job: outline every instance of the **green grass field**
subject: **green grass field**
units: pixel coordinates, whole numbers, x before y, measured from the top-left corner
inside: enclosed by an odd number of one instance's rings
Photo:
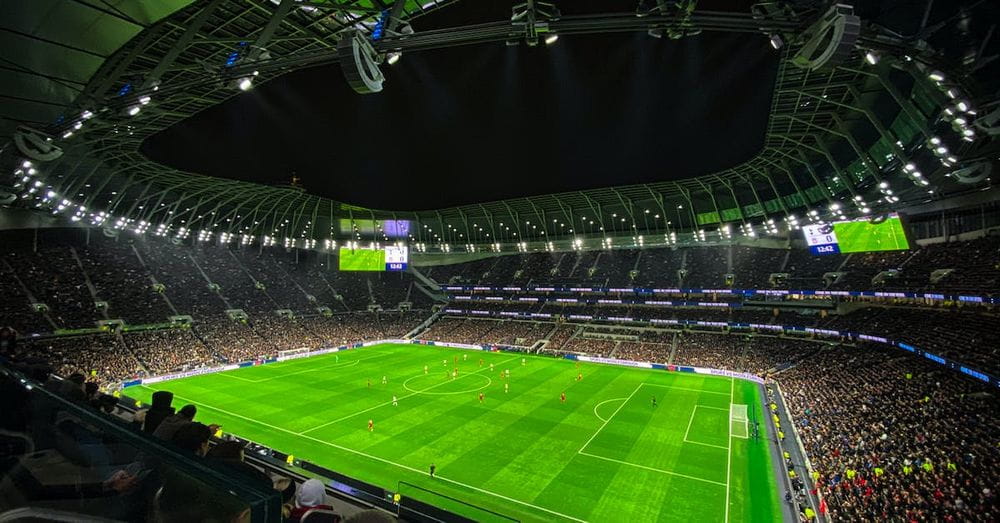
[[[755,440],[730,435],[729,404],[747,404],[760,415],[760,389],[756,384],[728,378],[584,363],[548,357],[424,346],[388,344],[131,388],[126,393],[147,403],[155,389],[175,392],[174,405],[198,404],[198,421],[222,424],[224,430],[308,460],[341,473],[395,491],[400,480],[524,521],[773,521],[782,519],[767,438]],[[497,519],[405,485],[399,491],[480,520]],[[437,465],[437,477],[430,478],[427,473],[430,463]],[[448,373],[457,366],[460,376],[454,380]],[[510,369],[510,380],[500,378],[503,369]],[[367,430],[368,419],[374,420],[374,431]]]
[[[883,222],[876,224],[865,221],[842,222],[834,225],[840,252],[845,253],[893,250],[905,250],[910,248],[901,221],[897,218],[890,218]]]

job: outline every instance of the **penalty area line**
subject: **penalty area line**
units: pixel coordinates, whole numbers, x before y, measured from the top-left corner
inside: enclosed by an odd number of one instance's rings
[[[729,486],[725,483],[666,470],[647,466],[607,457],[580,451],[577,454],[594,458],[651,471],[684,478],[725,487]]]
[[[292,435],[334,448],[416,473],[422,476],[426,476],[426,471],[395,462],[357,450],[345,447],[310,436],[298,433],[251,418],[174,394],[174,397],[203,407],[265,427]],[[434,478],[440,480],[527,507],[542,511],[562,518],[583,523],[588,523],[584,520],[571,516],[487,490],[444,477],[436,474]],[[141,384],[140,386],[149,390],[156,390]]]

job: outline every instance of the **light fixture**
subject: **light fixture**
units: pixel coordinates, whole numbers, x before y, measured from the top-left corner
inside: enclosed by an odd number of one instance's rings
[[[782,38],[777,34],[772,34],[770,37],[770,43],[773,48],[777,50],[781,48],[784,44]]]
[[[245,91],[250,90],[253,86],[252,79],[249,77],[244,77],[239,80],[237,85],[240,90]]]
[[[544,41],[546,45],[550,45],[556,42],[559,38],[558,34],[554,33],[551,33],[545,37]]]
[[[127,114],[131,116],[135,116],[136,115],[141,111],[141,107],[138,105],[134,105],[127,110]]]
[[[868,64],[872,65],[876,65],[879,61],[880,55],[877,51],[873,50],[868,50],[865,55],[865,60]]]
[[[389,65],[393,65],[399,61],[401,57],[401,53],[399,52],[392,52],[387,54],[387,58],[386,60]]]
[[[928,76],[930,79],[936,82],[940,82],[944,80],[945,78],[944,74],[942,72],[938,71],[932,71]]]

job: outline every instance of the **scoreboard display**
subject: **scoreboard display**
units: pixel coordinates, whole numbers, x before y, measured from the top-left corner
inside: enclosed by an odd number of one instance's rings
[[[811,252],[815,255],[826,255],[842,253],[905,250],[910,248],[901,219],[894,213],[878,219],[862,219],[807,226],[803,227],[805,238]]]
[[[391,246],[385,248],[385,265],[384,270],[389,271],[402,271],[406,270],[408,263],[408,248],[404,246]]]
[[[370,272],[393,271],[405,271],[408,265],[408,248],[404,246],[390,246],[383,249],[340,249],[338,256],[338,266],[340,271],[366,271]]]

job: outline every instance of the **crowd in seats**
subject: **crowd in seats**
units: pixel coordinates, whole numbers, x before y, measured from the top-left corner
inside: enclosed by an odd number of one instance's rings
[[[192,245],[160,238],[135,236],[124,232],[113,238],[77,230],[54,230],[36,238],[21,231],[4,231],[2,236],[11,246],[0,261],[3,321],[24,334],[51,332],[58,328],[94,327],[98,319],[122,319],[130,325],[165,323],[171,315],[190,315],[196,323],[224,318],[226,309],[241,309],[253,316],[264,316],[281,309],[314,315],[323,305],[334,312],[365,310],[374,302],[390,310],[408,299],[417,308],[430,308],[434,300],[414,287],[415,278],[407,272],[351,273],[337,270],[337,254],[196,242]],[[32,301],[46,304],[49,313],[33,311]],[[98,301],[107,302],[106,311],[95,306]]]
[[[726,288],[724,274],[729,273],[728,248],[708,247],[692,247],[681,251],[685,255],[684,266],[686,273],[681,281],[681,288]]]
[[[823,351],[777,376],[806,450],[818,477],[818,485],[834,521],[996,521],[1000,516],[996,490],[1000,477],[1000,446],[996,445],[1000,428],[1000,405],[981,383],[902,352],[879,347],[844,347]]]
[[[6,263],[0,262],[0,316],[5,324],[15,328],[24,333],[37,333],[50,331],[54,329],[53,325],[49,322],[48,317],[44,312],[37,311],[32,308],[30,300],[15,277],[13,271]]]
[[[609,250],[601,251],[596,263],[596,268],[591,279],[592,283],[612,287],[634,287],[634,282],[631,274],[636,268],[636,264],[642,251],[635,249],[624,249],[615,251]]]
[[[935,292],[978,295],[1000,293],[1000,236],[992,236],[966,242],[938,243],[930,244],[919,249],[905,266],[904,274],[915,273],[920,275],[922,280],[918,283]],[[936,283],[928,283],[932,272],[940,269],[951,269],[951,271]],[[894,285],[895,288],[906,288],[904,283]]]
[[[236,363],[273,357],[277,351],[276,340],[283,340],[287,339],[283,332],[276,331],[262,335],[248,324],[228,318],[218,318],[214,320],[194,324],[194,333],[201,339],[220,360],[226,363]]]
[[[21,358],[42,361],[51,365],[53,372],[61,376],[69,376],[73,374],[81,374],[104,386],[145,375],[143,367],[131,353],[123,347],[115,335],[96,335],[50,338],[28,338],[21,341],[19,347]]]
[[[321,345],[321,339],[311,332],[302,327],[296,320],[272,314],[253,316],[251,322],[252,328],[259,338],[269,344],[273,350],[280,351],[303,348],[315,348]]]
[[[37,250],[27,249],[10,249],[5,252],[5,261],[20,283],[24,285],[37,303],[44,303],[49,309],[48,314],[59,327],[69,328],[94,327],[97,321],[104,318],[96,306],[94,297],[87,286],[84,274],[69,248],[57,245],[42,245]]]
[[[690,332],[684,332],[679,335],[675,354],[671,363],[683,365],[721,369],[739,370],[739,362],[749,342],[746,336],[738,335],[721,335]]]
[[[839,271],[846,273],[829,287],[836,290],[883,289],[897,288],[901,282],[903,275],[910,275],[914,289],[923,289],[929,284],[928,278],[925,274],[920,278],[913,277],[913,271],[909,268],[899,273],[901,276],[895,279],[887,279],[876,284],[873,280],[879,273],[902,269],[903,263],[912,255],[909,251],[888,251],[884,252],[854,253],[848,255]]]
[[[770,336],[754,336],[748,342],[744,355],[739,361],[738,370],[760,375],[764,374],[773,369],[780,369],[811,355],[827,344],[795,339],[786,339]]]
[[[296,311],[304,311],[312,308],[316,305],[307,298],[308,293],[292,279],[282,264],[276,261],[280,258],[296,254],[295,252],[289,253],[279,250],[273,253],[269,252],[250,252],[243,252],[241,256],[234,256],[232,250],[230,255],[255,281],[260,283],[268,297],[278,308]]]
[[[665,247],[640,250],[638,259],[637,274],[634,282],[637,287],[653,287],[674,288],[679,287],[678,270],[682,268],[682,253],[680,249]]]
[[[563,352],[573,352],[582,353],[599,357],[610,357],[618,345],[619,341],[593,338],[586,338],[578,336],[562,346],[560,350]]]
[[[617,359],[658,363],[667,363],[672,351],[672,345],[660,343],[632,342],[626,342],[622,341],[613,356]]]
[[[219,363],[212,350],[196,337],[190,328],[174,328],[167,329],[129,332],[123,335],[126,345],[153,375],[186,370],[195,368],[215,365]]]
[[[544,338],[555,326],[551,323],[543,323],[512,320],[505,320],[500,328],[497,329],[496,335],[492,337],[494,343],[505,345],[515,345],[529,347],[539,340]]]
[[[173,314],[162,295],[154,290],[150,272],[143,266],[129,247],[117,248],[108,248],[103,245],[89,245],[76,249],[82,265],[95,288],[99,299],[108,303],[108,318],[121,319],[130,324],[142,324],[163,323]]]
[[[1000,317],[993,313],[976,310],[949,309],[885,308],[873,307],[856,311],[841,317],[834,317],[826,323],[831,328],[875,334],[899,341],[903,341],[938,355],[957,360],[994,375],[1000,375],[1000,347],[996,343],[1000,330]]]
[[[734,277],[733,284],[727,287],[742,289],[764,289],[774,287],[770,280],[771,274],[782,272],[785,258],[789,251],[780,251],[755,247],[741,246],[732,246],[732,273]]]
[[[778,272],[788,274],[788,279],[784,287],[796,289],[822,289],[826,287],[826,283],[823,278],[826,273],[836,272],[844,262],[846,256],[830,255],[814,255],[807,249],[792,249],[788,251],[786,263],[782,269],[774,272]]]
[[[192,249],[167,242],[131,240],[144,263],[151,272],[156,281],[165,287],[164,292],[178,314],[191,316],[197,319],[218,318],[224,311],[228,307],[218,292],[209,288],[209,281],[204,277],[191,256]],[[121,247],[118,243],[105,242],[100,248],[109,248],[113,245]],[[129,252],[123,251],[122,256],[128,256]]]
[[[546,350],[556,352],[561,351],[579,329],[579,326],[574,324],[558,324],[556,328],[548,337],[548,342],[545,347]]]
[[[989,294],[1000,292],[1000,235],[977,240],[926,245],[912,250],[815,256],[803,248],[769,248],[738,245],[726,246],[660,247],[641,249],[607,249],[599,251],[545,252],[506,255],[490,260],[485,260],[432,268],[435,280],[444,285],[454,277],[461,283],[504,284],[545,284],[578,283],[596,285],[666,288],[726,288],[725,274],[734,273],[733,289],[765,288],[934,291],[944,293]],[[882,271],[899,270],[897,277],[873,284],[873,277]],[[938,269],[952,269],[939,282],[931,283],[931,274]],[[824,279],[824,275],[833,272],[844,273],[837,282]],[[770,276],[776,273],[787,273],[787,279],[772,282]],[[679,281],[678,270],[684,268],[687,272],[685,279]],[[584,268],[588,266],[595,268],[592,276]],[[637,270],[634,280],[629,272]]]

